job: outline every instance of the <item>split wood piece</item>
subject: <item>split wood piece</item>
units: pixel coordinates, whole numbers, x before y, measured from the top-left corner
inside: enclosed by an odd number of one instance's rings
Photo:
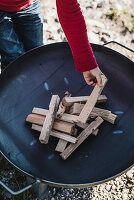
[[[64,140],[60,139],[56,147],[55,151],[60,152],[62,153],[65,149],[67,145],[68,142]],[[92,133],[95,137],[96,136],[98,135],[99,129],[94,130]],[[89,124],[88,123],[88,125],[89,125]]]
[[[84,129],[85,129],[90,125],[88,123],[84,124],[84,125],[80,123],[77,123],[76,125],[81,128]],[[97,136],[99,131],[99,129],[97,129],[91,133],[94,135]]]
[[[104,117],[108,117],[109,115],[110,113],[111,115],[111,111],[99,108],[96,107],[95,106],[91,112],[90,116],[91,118],[94,117],[99,116],[103,118]]]
[[[87,101],[89,97],[90,96],[81,96],[79,97],[65,97],[66,104],[72,105],[70,104],[73,103],[71,104],[75,103],[80,103],[81,102],[82,103],[87,102]],[[97,103],[105,103],[107,101],[107,97],[104,95],[100,95],[97,100]]]
[[[98,116],[102,117],[103,119],[113,124],[114,124],[117,117],[117,115],[111,113],[111,111],[95,107],[94,107],[90,114],[90,117],[93,118],[97,117]],[[84,104],[76,103],[74,103],[72,110],[72,114],[79,115],[84,106]]]
[[[75,115],[79,115],[81,112],[85,104],[75,103],[74,104],[72,107],[71,112],[70,114]],[[92,114],[94,117],[94,113],[101,115],[108,116],[111,112],[111,111],[99,108],[96,107],[95,106],[91,112],[91,116]],[[96,118],[96,115],[95,116]]]
[[[67,122],[61,121],[57,119],[56,118],[53,125],[53,129],[55,129],[55,130],[64,132],[68,133],[72,133],[74,129],[75,124]],[[39,125],[42,125],[42,127],[45,120],[46,117],[42,115],[36,114],[31,114],[27,116],[26,121],[32,123]]]
[[[61,118],[58,118],[63,121],[73,123],[77,123],[79,118],[79,116],[68,114],[66,113],[65,112]]]
[[[62,132],[58,132],[53,130],[50,132],[50,135],[60,139],[64,140],[68,142],[75,143],[77,142],[77,138],[74,137],[69,135]],[[32,124],[32,129],[37,131],[41,132],[41,131],[43,127],[35,124]]]
[[[64,140],[60,139],[58,142],[57,146],[56,147],[55,151],[57,151],[61,153],[65,150],[66,147],[68,142]],[[72,135],[76,137],[77,135],[77,129],[75,128],[72,134]]]
[[[113,124],[115,124],[116,118],[117,120],[117,115],[110,113],[107,119],[105,118],[103,118]]]
[[[46,109],[45,109],[34,107],[32,111],[33,114],[37,114],[45,116],[48,114],[48,110]]]
[[[67,145],[68,142],[64,140],[60,139],[58,142],[57,146],[56,147],[55,151],[62,153],[65,149]],[[72,134],[72,135],[76,137],[77,135],[77,129],[75,128]]]
[[[56,118],[63,121],[72,123],[77,122],[78,118],[78,116],[72,115],[65,113],[61,116],[63,117],[58,118],[57,116]],[[46,116],[48,114],[48,110],[40,108],[36,108],[36,106],[32,111],[32,113],[41,115]]]
[[[62,117],[59,119],[66,122],[75,123],[79,126],[85,127],[87,127],[83,125],[85,124],[77,123],[78,119],[78,116],[75,115],[79,115],[82,110],[84,106],[84,104],[77,103],[73,103],[75,104],[72,107],[72,114],[70,114],[64,113]],[[96,118],[98,116],[102,117],[105,120],[113,124],[114,124],[117,117],[117,115],[111,113],[111,111],[95,107],[94,107],[92,111],[91,112],[89,117],[94,118]],[[32,112],[33,113],[42,115],[46,116],[48,112],[49,111],[45,109],[37,108],[35,107]]]
[[[71,144],[60,154],[63,159],[66,160],[75,150],[88,136],[102,124],[103,120],[101,117],[98,117],[94,120],[96,121],[94,121],[90,124],[89,125],[86,129],[81,132],[81,133],[77,138],[78,140],[76,144]]]
[[[53,95],[50,102],[49,107],[49,111],[47,115],[46,116],[45,120],[43,124],[43,129],[42,127],[41,133],[39,139],[41,143],[47,144],[49,140],[49,136],[53,126],[54,121],[58,107],[60,100],[59,96],[57,95]]]
[[[97,83],[93,90],[86,103],[81,112],[79,116],[78,122],[85,124],[89,117],[92,110],[96,103],[98,98],[106,84],[107,80],[108,79],[104,76],[106,75],[101,75],[102,81],[102,87],[99,87]]]
[[[59,108],[57,114],[58,117],[60,117],[64,114],[62,113],[65,113],[67,106],[65,102],[65,97],[69,97],[72,95],[67,91],[65,94],[65,96],[60,103]]]
[[[65,149],[67,145],[68,142],[64,140],[60,139],[58,142],[57,147],[56,145],[55,151],[62,153]],[[72,134],[72,135],[76,137],[77,133],[77,129],[75,127],[74,130]],[[65,114],[65,113],[64,112],[64,114]],[[62,117],[63,117],[63,116],[62,115]]]
[[[68,142],[62,139],[61,138],[58,142],[57,147],[56,145],[55,151],[62,153],[65,149],[67,145]]]
[[[103,109],[95,108],[96,110],[93,109],[93,112],[91,112],[90,117],[93,118],[97,117],[98,116],[102,117],[103,119],[113,124],[115,124],[115,121],[117,117],[117,115],[111,113],[111,111],[105,110],[104,111],[106,112],[103,112]]]

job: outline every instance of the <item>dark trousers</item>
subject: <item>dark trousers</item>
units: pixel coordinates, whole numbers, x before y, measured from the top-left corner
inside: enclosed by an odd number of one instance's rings
[[[26,8],[20,11],[16,12],[9,12],[1,11],[0,9],[0,44],[1,64],[2,70],[11,62],[27,51],[38,46],[44,45],[43,44],[43,25],[41,13],[41,8],[40,3],[38,0],[34,0],[32,4]]]

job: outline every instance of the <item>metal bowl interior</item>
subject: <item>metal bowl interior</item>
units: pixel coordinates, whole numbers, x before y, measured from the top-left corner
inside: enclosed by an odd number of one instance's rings
[[[108,97],[108,101],[102,105],[97,105],[103,108],[108,109],[119,116],[115,125],[105,122],[101,126],[97,137],[91,135],[66,161],[62,160],[58,153],[55,150],[58,139],[51,137],[48,145],[43,145],[38,141],[39,135],[36,131],[31,130],[31,125],[25,122],[27,115],[31,113],[33,107],[39,107],[48,109],[49,104],[52,94],[58,94],[61,98],[67,90],[74,96],[90,95],[92,88],[86,84],[81,73],[75,71],[74,63],[70,49],[67,43],[57,43],[43,46],[28,52],[9,65],[9,66],[2,74],[0,78],[0,151],[13,165],[26,174],[39,179],[49,184],[71,187],[76,186],[87,186],[103,182],[117,176],[134,165],[134,63],[122,55],[106,47],[94,44],[91,44],[98,63],[101,69],[108,78],[108,82],[103,92]]]

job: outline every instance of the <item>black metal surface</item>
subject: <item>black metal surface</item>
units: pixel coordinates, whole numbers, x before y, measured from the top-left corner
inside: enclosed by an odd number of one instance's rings
[[[134,164],[134,63],[120,54],[106,47],[93,44],[92,46],[96,57],[100,67],[109,80],[103,92],[108,98],[108,102],[100,107],[110,110],[118,115],[117,125],[112,125],[106,121],[100,128],[100,131],[97,137],[91,135],[66,161],[63,161],[55,150],[58,140],[51,137],[48,145],[41,144],[38,140],[39,134],[30,129],[31,125],[25,122],[26,116],[31,113],[34,106],[48,109],[48,107],[52,94],[58,94],[61,98],[67,90],[74,96],[83,95],[89,95],[91,91],[90,86],[86,85],[81,73],[75,71],[74,64],[71,53],[67,43],[58,43],[40,47],[33,50],[24,55],[11,64],[3,73],[0,78],[0,150],[8,160],[25,173],[42,180],[51,183],[70,186],[74,185],[83,184],[89,185],[94,183],[102,182],[119,174]]]
[[[126,46],[121,44],[121,43],[114,41],[109,41],[109,42],[102,44],[105,46],[112,43],[116,44],[134,53],[134,50],[131,49]]]

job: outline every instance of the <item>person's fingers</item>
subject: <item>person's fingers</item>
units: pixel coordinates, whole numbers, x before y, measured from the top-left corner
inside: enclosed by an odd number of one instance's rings
[[[94,82],[93,81],[89,81],[89,82],[91,86]]]
[[[101,74],[96,76],[98,86],[101,87],[102,87],[102,83]]]
[[[95,86],[97,83],[99,87],[102,87],[102,80],[101,75],[102,73],[98,67],[98,69],[96,68],[90,71],[84,72],[83,71],[84,78],[87,84],[91,86]]]
[[[91,86],[94,84],[93,81],[87,81],[86,79],[86,83]]]
[[[97,83],[93,83],[92,86],[95,86],[96,84]]]

